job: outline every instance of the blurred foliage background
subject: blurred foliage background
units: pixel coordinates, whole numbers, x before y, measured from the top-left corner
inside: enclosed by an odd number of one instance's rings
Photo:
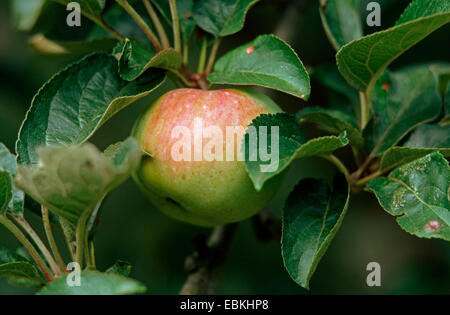
[[[379,207],[373,195],[363,192],[353,197],[344,223],[316,271],[309,292],[295,284],[284,269],[279,244],[275,242],[264,244],[255,239],[251,219],[240,224],[223,271],[218,294],[407,294],[450,294],[450,246],[442,240],[427,240],[414,237],[401,230],[393,218]],[[192,240],[199,233],[209,234],[209,230],[175,221],[154,210],[132,181],[128,181],[113,192],[106,200],[99,230],[95,240],[97,264],[100,270],[106,269],[119,258],[133,264],[131,276],[145,283],[149,294],[177,294],[187,276],[183,266],[185,257],[193,251]],[[46,80],[60,69],[74,60],[73,58],[52,58],[35,54],[27,43],[30,34],[15,31],[7,1],[0,2],[0,140],[13,150],[19,128],[34,95]],[[296,12],[297,16],[289,25],[292,36],[288,40],[308,68],[333,61],[335,53],[324,33],[318,11],[318,0],[313,4]],[[272,33],[277,26],[289,1],[275,0],[263,0],[249,12],[244,30],[224,40],[220,53],[240,45],[263,33]],[[135,120],[156,97],[173,86],[168,82],[159,92],[131,105],[105,124],[91,140],[102,149],[128,136]],[[450,27],[446,25],[413,48],[393,64],[393,69],[409,63],[449,60],[450,50],[448,43]],[[279,214],[284,199],[298,180],[305,177],[330,177],[335,170],[328,162],[316,159],[304,159],[293,164],[284,186],[269,207]],[[382,28],[366,26],[366,34],[391,26],[409,2],[405,0],[379,1],[382,7]],[[373,261],[381,263],[382,287],[366,286],[367,264]],[[307,104],[289,96],[273,94],[280,105],[289,112],[295,112]],[[308,104],[326,104],[325,89],[313,81],[311,98]],[[12,250],[20,244],[4,228],[0,226],[0,244]],[[0,279],[0,294],[22,294],[35,292],[10,286],[4,279]],[[66,9],[56,5],[45,19],[64,24]],[[76,30],[61,27],[67,37],[77,37]],[[39,218],[29,213],[28,218],[38,228]],[[362,13],[364,20],[367,14],[363,0]],[[196,62],[194,54],[190,61]]]

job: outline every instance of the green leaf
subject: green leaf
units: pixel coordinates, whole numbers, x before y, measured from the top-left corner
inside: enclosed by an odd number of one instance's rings
[[[398,143],[406,134],[418,126],[432,120],[436,119],[439,115],[442,109],[442,105],[437,86],[437,81],[435,76],[428,67],[418,66],[410,67],[394,73],[387,73],[378,80],[372,96],[372,119],[366,127],[363,133],[366,142],[367,150],[372,152],[372,155],[379,155]]]
[[[13,262],[29,262],[29,260],[21,255],[17,253],[11,251],[3,247],[0,247],[0,265]]]
[[[118,45],[114,50],[113,54],[119,62],[119,73],[121,78],[128,81],[132,81],[141,76],[144,72],[150,68],[177,69],[181,66],[181,56],[172,48],[165,49],[159,52],[157,52],[152,48],[145,46],[134,40],[131,40],[127,38],[119,43]]]
[[[90,19],[95,22],[99,24],[100,24],[102,12],[105,7],[106,0],[77,0],[76,2],[80,5],[82,14],[83,14]],[[51,0],[53,1],[62,4],[66,6],[70,3],[74,1],[71,0]]]
[[[12,198],[12,180],[11,176],[8,172],[4,171],[0,171],[0,215],[4,214],[8,208],[8,206]]]
[[[240,85],[258,85],[277,90],[299,97],[305,100],[309,99],[310,91],[310,83],[308,74],[302,63],[292,48],[286,43],[280,39],[272,35],[261,35],[251,42],[235,49],[231,51],[217,61],[214,67],[214,71],[207,78],[213,83]]]
[[[47,285],[37,293],[40,295],[118,295],[131,294],[144,293],[146,289],[145,285],[132,279],[113,274],[109,274],[91,270],[86,270],[81,273],[81,286],[68,286],[66,279],[67,276],[60,277],[51,283]]]
[[[194,17],[196,22],[199,27],[217,37],[220,36],[225,36],[233,34],[239,31],[243,28],[246,14],[251,7],[260,0],[209,0],[207,1],[196,1],[194,5]]]
[[[285,267],[294,281],[303,287],[309,289],[309,282],[320,260],[323,256],[341,225],[347,209],[350,193],[350,188],[344,176],[340,174],[335,177],[332,190],[325,181],[314,179],[304,179],[296,186],[289,196],[283,211],[282,252]]]
[[[312,71],[311,76],[314,80],[316,80],[322,85],[327,88],[343,95],[348,98],[351,103],[359,104],[359,97],[358,92],[345,81],[342,76],[339,72],[337,66],[334,64],[328,63],[330,64],[325,64],[314,67]]]
[[[382,207],[390,214],[396,217],[396,219],[401,228],[410,233],[419,237],[430,238],[439,238],[450,241],[450,168],[448,163],[440,153],[435,152],[419,159],[404,165],[396,169],[386,178],[382,177],[374,179],[367,184],[367,190],[374,192]]]
[[[44,281],[39,274],[36,269],[32,264],[28,262],[19,261],[17,262],[13,262],[2,264],[0,264],[0,277],[14,278],[22,281],[22,283],[27,282],[30,286],[30,282],[34,284],[43,284]]]
[[[13,179],[16,175],[16,156],[12,154],[4,144],[0,143],[0,170],[4,170],[10,174],[10,178]],[[20,216],[23,215],[24,201],[24,193],[13,184],[12,185],[12,198],[9,203],[7,209],[15,214]]]
[[[46,0],[11,0],[10,5],[15,27],[19,30],[23,31],[27,31],[31,30],[36,23],[44,7]]]
[[[332,136],[320,137],[307,141],[302,132],[295,118],[291,115],[285,113],[275,114],[263,114],[254,119],[248,128],[243,143],[246,152],[245,159],[246,168],[256,190],[260,191],[266,181],[280,173],[287,168],[294,159],[311,156],[320,155],[331,152],[348,144],[345,132],[338,137]],[[274,158],[270,161],[263,161],[261,158],[261,151],[266,152]],[[266,139],[265,135],[261,136],[264,127],[268,135],[264,148],[260,142],[261,138]],[[255,143],[251,130],[255,130],[258,135],[259,140]],[[272,147],[273,140],[275,147]]]
[[[39,162],[38,166],[19,165],[16,180],[16,184],[37,201],[45,206],[55,214],[64,218],[76,226],[81,217],[89,217],[105,195],[129,177],[140,162],[141,153],[136,141],[131,138],[101,154],[96,147],[88,143],[79,146],[63,147],[58,146],[48,147],[42,147],[38,148]]]
[[[196,24],[194,17],[194,0],[176,0],[180,26],[183,41],[188,41],[191,35],[195,28]]]
[[[127,277],[130,275],[132,267],[130,263],[126,262],[127,261],[117,260],[114,265],[109,268],[105,271],[106,273],[115,274]]]
[[[381,160],[381,166],[380,170],[384,172],[391,169],[424,156],[437,150],[446,157],[450,156],[450,126],[443,127],[438,125],[423,125],[414,130],[409,139],[404,143],[402,147],[393,147],[384,153]]]
[[[23,287],[33,288],[40,287],[45,283],[45,279],[41,277],[39,273],[31,261],[19,254],[11,251],[5,248],[0,247],[0,277],[3,276],[7,277],[10,284],[18,286]]]
[[[406,51],[427,36],[442,26],[450,22],[450,6],[448,0],[438,0],[432,1],[414,0],[411,4],[405,11],[395,26],[385,30],[371,34],[360,39],[351,42],[341,48],[336,57],[339,70],[344,77],[353,87],[370,95],[376,80],[389,64]]]
[[[325,0],[320,9],[320,14],[326,35],[336,50],[338,50],[347,43],[360,38],[363,36],[361,21],[361,18],[359,14],[359,0]]]
[[[165,78],[164,71],[153,69],[133,82],[124,81],[119,77],[117,61],[114,57],[103,53],[95,53],[70,66],[54,76],[42,87],[35,97],[20,130],[19,139],[16,145],[19,163],[36,164],[37,160],[36,148],[43,145],[67,145],[84,143],[99,127],[116,113],[131,103],[147,95],[162,84]]]
[[[364,144],[364,140],[354,121],[344,113],[335,110],[323,109],[319,107],[308,107],[299,111],[296,116],[300,123],[308,122],[318,124],[321,129],[332,133],[339,134],[345,131],[350,142],[350,143],[354,148],[359,149],[363,148]]]
[[[113,38],[98,38],[82,40],[72,40],[68,41],[51,39],[43,33],[39,33],[32,36],[28,41],[32,48],[38,53],[46,55],[68,55],[75,56],[84,54],[95,51],[109,51],[117,44],[117,40]]]

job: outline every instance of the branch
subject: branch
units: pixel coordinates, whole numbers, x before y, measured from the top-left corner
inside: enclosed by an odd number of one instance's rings
[[[229,248],[230,248],[235,231],[238,223],[233,223],[227,225],[216,227],[212,232],[208,241],[204,235],[194,239],[194,245],[196,250],[192,255],[187,257],[185,263],[185,269],[190,273],[180,292],[181,295],[190,295],[213,294],[216,288],[218,279],[220,274],[220,268],[226,260]]]

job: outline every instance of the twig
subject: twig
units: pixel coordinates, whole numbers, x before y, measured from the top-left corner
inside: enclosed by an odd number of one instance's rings
[[[153,7],[149,1],[150,0],[143,0],[145,6],[154,25],[157,31],[162,43],[163,48],[169,48],[170,46],[168,38],[166,33]]]
[[[53,254],[63,273],[66,269],[66,267],[64,261],[61,256],[55,241],[54,236],[52,232],[51,224],[49,218],[49,214],[48,210],[45,206],[41,206],[42,214],[42,218],[45,232]]]
[[[202,39],[202,43],[200,53],[197,71],[198,74],[202,74],[204,71],[206,59],[207,49],[207,40],[205,35]]]
[[[39,236],[28,222],[24,217],[16,216],[12,216],[15,220],[23,229],[33,241],[41,252],[44,257],[48,263],[55,276],[58,277],[62,275],[62,271],[45,245]]]
[[[220,39],[219,37],[213,45],[210,54],[205,72],[206,77],[211,71],[214,64],[221,41],[221,37]]]
[[[229,248],[230,248],[235,231],[236,231],[237,223],[233,223],[227,225],[215,227],[208,241],[204,238],[197,238],[197,242],[195,243],[196,251],[193,255],[187,257],[185,267],[190,273],[180,292],[181,295],[213,294],[216,288],[218,278],[220,273],[218,268],[225,262]]]
[[[147,24],[143,19],[128,2],[127,0],[116,0],[117,3],[125,9],[125,10],[133,19],[144,32],[149,39],[157,50],[160,51],[162,50],[161,46],[156,36]]]
[[[104,20],[103,16],[100,16],[100,25],[116,38],[119,41],[124,39],[124,37],[109,24]]]
[[[174,41],[174,47],[177,52],[181,53],[181,45],[180,26],[178,12],[176,2],[176,0],[169,0],[169,3],[171,11],[173,25]]]
[[[46,278],[49,282],[53,280],[53,276],[52,272],[47,265],[45,261],[38,252],[33,245],[27,238],[21,230],[10,220],[4,215],[0,215],[0,224],[4,225],[22,244],[30,254],[30,255],[39,267],[39,268],[43,273]]]

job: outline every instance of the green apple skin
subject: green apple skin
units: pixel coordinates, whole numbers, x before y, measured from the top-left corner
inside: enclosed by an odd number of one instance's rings
[[[246,129],[253,119],[263,113],[277,113],[283,111],[266,96],[251,90],[241,89],[214,90],[208,91],[195,89],[177,89],[169,92],[159,98],[136,123],[133,133],[141,148],[152,155],[144,157],[140,166],[133,176],[134,179],[155,207],[170,217],[199,226],[215,226],[243,220],[253,215],[266,206],[278,189],[283,177],[279,175],[266,182],[261,192],[256,191],[246,171],[244,161],[174,161],[170,154],[172,145],[179,139],[173,138],[171,132],[175,126],[185,126],[192,130],[194,118],[202,118],[204,126],[219,126],[225,136],[225,126],[242,126]],[[240,145],[242,139],[237,139],[236,144]],[[207,141],[203,140],[203,147]]]

